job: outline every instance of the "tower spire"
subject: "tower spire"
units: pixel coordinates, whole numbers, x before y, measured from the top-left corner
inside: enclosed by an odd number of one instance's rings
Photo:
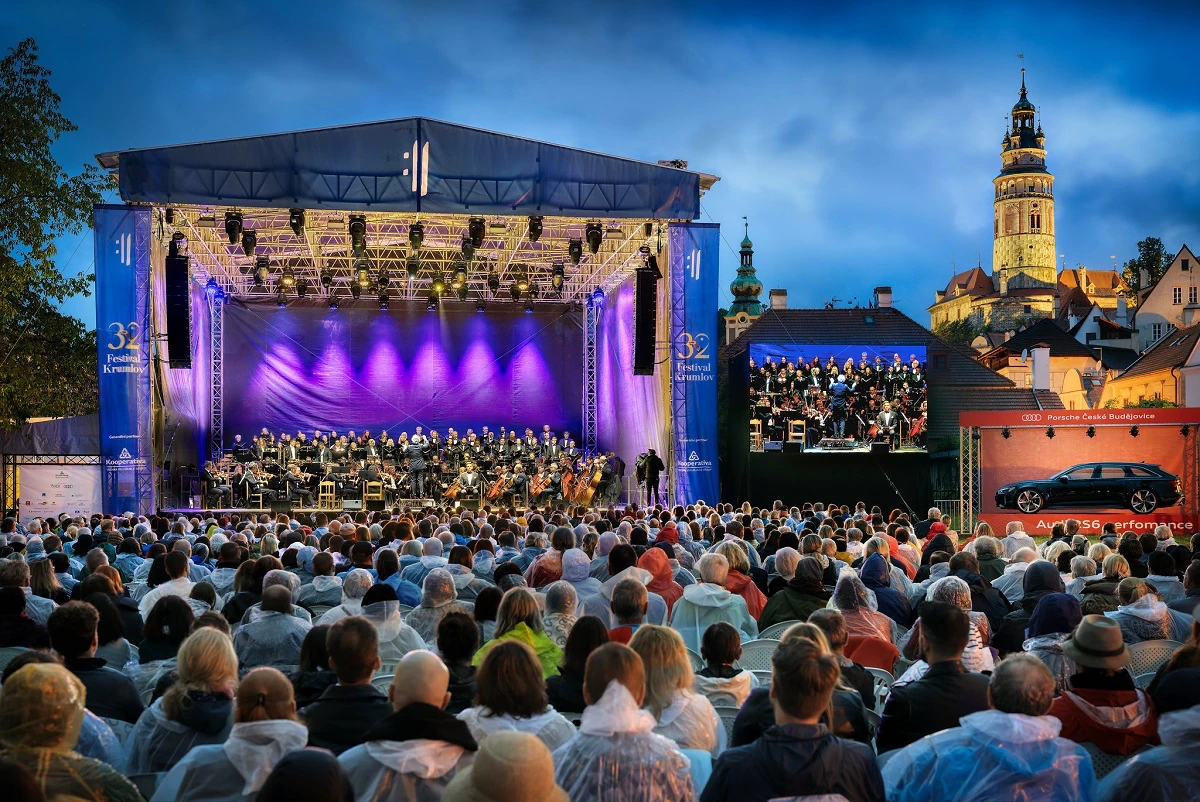
[[[740,246],[737,276],[730,284],[730,291],[735,299],[729,310],[729,315],[735,315],[739,312],[745,312],[752,317],[761,316],[763,309],[759,297],[763,290],[763,285],[757,278],[753,260],[753,244],[748,235],[748,218],[743,216],[745,234]]]

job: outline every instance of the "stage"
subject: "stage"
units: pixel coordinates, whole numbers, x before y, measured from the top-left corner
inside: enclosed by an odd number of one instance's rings
[[[917,521],[933,501],[929,477],[929,457],[926,452],[915,450],[874,454],[864,451],[819,452],[810,450],[806,452],[751,452],[748,457],[748,500],[754,505],[769,508],[776,499],[790,507],[808,502],[854,506],[859,501],[880,505],[885,515],[894,507],[919,515]]]

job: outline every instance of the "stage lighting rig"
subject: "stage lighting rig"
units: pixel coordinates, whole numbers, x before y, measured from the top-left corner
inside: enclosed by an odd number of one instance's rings
[[[433,294],[440,295],[445,291],[445,282],[442,273],[439,271],[434,278],[431,287]]]
[[[185,235],[181,232],[176,231],[172,236],[168,246],[169,252],[169,256],[178,256],[185,255],[188,250],[188,243]]]
[[[320,282],[323,287],[328,288],[333,284],[333,272],[328,267],[321,269],[320,278]]]
[[[416,280],[418,276],[420,268],[420,261],[418,256],[415,253],[408,256],[406,262],[406,268],[408,279],[411,281]]]
[[[551,284],[555,291],[561,293],[565,279],[565,270],[562,262],[555,262],[552,271]]]
[[[355,261],[356,280],[359,285],[365,288],[369,286],[370,282],[370,278],[369,265],[365,259],[360,259]]]
[[[531,296],[527,296],[524,306],[524,311],[526,314],[530,314],[534,312],[534,307],[533,300]]]
[[[378,305],[380,310],[385,311],[389,310],[389,298],[387,292],[383,290],[378,297]]]
[[[229,239],[230,244],[237,244],[242,235],[243,225],[243,221],[241,213],[237,212],[227,212],[225,215],[225,230]]]
[[[474,248],[478,248],[482,246],[486,231],[486,221],[480,217],[471,217],[468,222],[468,233],[471,244]]]
[[[585,227],[585,235],[591,254],[597,254],[603,240],[603,229],[602,224],[598,223],[588,223]]]
[[[510,287],[510,296],[514,302],[519,300],[521,295],[521,291],[515,281]]]
[[[377,281],[378,285],[385,288],[390,285],[390,273],[386,267],[382,267],[379,269]]]
[[[571,260],[572,264],[578,266],[580,263],[583,251],[582,248],[582,241],[578,238],[573,238],[569,240],[568,249],[568,253]]]
[[[352,247],[356,253],[364,249],[366,245],[366,218],[362,215],[352,215],[349,220],[349,233]]]
[[[241,243],[244,254],[248,257],[254,257],[257,243],[257,237],[256,232],[252,229],[244,229],[241,238]]]
[[[295,285],[298,298],[306,298],[308,286],[307,280],[303,279],[299,279]]]
[[[603,306],[605,299],[605,292],[600,288],[596,288],[592,294],[591,299],[594,306]]]
[[[175,210],[169,207],[164,210],[164,220],[167,225],[174,225],[175,219]]]
[[[205,292],[210,298],[214,298],[220,290],[220,288],[215,278],[210,277],[205,285]]]
[[[489,271],[487,278],[487,286],[493,297],[500,291],[500,280],[498,274],[494,271]]]
[[[476,247],[473,243],[470,238],[464,237],[461,243],[461,248],[462,258],[469,263],[475,256]]]
[[[477,313],[482,313],[486,311],[486,301],[481,295],[476,302],[476,309]]]
[[[438,306],[438,296],[435,294],[431,294],[428,299],[427,306],[427,311],[436,311]]]
[[[350,291],[351,295],[354,300],[358,300],[361,295],[361,286],[357,283],[351,281],[350,287]]]
[[[537,242],[543,232],[543,216],[531,215],[528,222],[528,238],[530,242]]]
[[[330,295],[328,303],[328,308],[333,311],[338,310],[339,304],[336,292]]]
[[[517,271],[516,280],[516,286],[521,293],[528,292],[530,285],[529,271],[527,265],[521,265]]]
[[[276,294],[276,304],[278,308],[286,308],[287,304],[287,298],[286,293],[281,287]]]
[[[466,285],[467,277],[467,268],[465,262],[459,260],[456,264],[454,273],[452,279],[452,286],[456,291],[462,288]]]
[[[295,285],[295,277],[293,268],[289,266],[285,266],[282,270],[280,282],[283,287],[291,287]]]
[[[424,235],[424,225],[418,222],[414,222],[410,227],[408,233],[410,246],[414,251],[419,250],[422,246]]]
[[[468,298],[468,294],[469,290],[465,283],[458,287],[456,291],[458,296],[459,300],[465,302]]]
[[[254,282],[256,286],[261,286],[265,284],[269,277],[269,259],[265,256],[256,258],[254,277]]]
[[[293,208],[289,214],[289,224],[296,237],[301,237],[305,226],[305,214],[303,209]]]

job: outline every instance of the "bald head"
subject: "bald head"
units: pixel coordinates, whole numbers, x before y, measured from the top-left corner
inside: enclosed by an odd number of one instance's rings
[[[441,660],[427,649],[408,652],[398,663],[388,694],[394,711],[398,711],[410,704],[422,702],[443,710],[449,702],[451,697],[448,692],[449,672]]]
[[[290,613],[292,608],[292,599],[290,590],[282,585],[274,585],[263,590],[261,606],[264,611],[284,613]]]
[[[1031,548],[1026,547],[1019,549],[1013,554],[1012,561],[1017,562],[1031,563],[1037,559],[1037,554],[1035,550]]]

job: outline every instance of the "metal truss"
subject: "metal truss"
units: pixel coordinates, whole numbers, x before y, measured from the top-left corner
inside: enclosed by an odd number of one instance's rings
[[[464,259],[462,245],[468,235],[469,215],[366,212],[365,249],[355,258],[349,232],[350,212],[319,209],[304,209],[304,226],[299,236],[290,228],[290,209],[237,209],[233,207],[172,205],[171,222],[167,222],[161,205],[155,208],[166,241],[177,231],[186,237],[195,275],[203,281],[213,277],[227,297],[274,297],[285,267],[297,283],[304,280],[309,298],[336,295],[340,303],[351,303],[350,284],[358,282],[358,263],[365,259],[369,282],[360,288],[362,302],[373,302],[384,290],[392,300],[423,300],[429,297],[434,280],[440,277],[446,288],[442,300],[456,300],[450,282],[459,266],[466,266],[466,302],[509,303],[541,299],[549,302],[584,303],[595,290],[612,291],[644,262],[644,245],[656,253],[659,221],[650,219],[614,219],[543,216],[543,231],[536,242],[529,241],[527,216],[486,216],[484,238],[469,261]],[[241,212],[243,231],[253,231],[256,239],[253,256],[246,256],[240,242],[230,243],[225,230],[225,213]],[[416,277],[409,279],[409,227],[418,221],[425,228]],[[598,251],[593,255],[584,232],[589,223],[601,225],[602,237]],[[255,258],[269,258],[269,278],[260,286],[255,283]],[[513,300],[510,290],[518,278],[530,281],[531,292]],[[580,263],[574,265],[567,249],[572,238],[582,242]],[[554,267],[563,267],[562,291],[552,289]],[[499,280],[500,290],[493,294],[488,285],[490,276]],[[321,282],[323,272],[332,280],[327,287]]]
[[[597,443],[597,335],[599,319],[603,308],[603,301],[598,299],[587,301],[583,355],[583,396],[582,413],[584,451],[588,456],[596,453]]]
[[[210,341],[211,363],[210,388],[210,453],[212,461],[219,461],[223,454],[223,339],[224,301],[222,297],[209,295],[208,300],[210,315]]]
[[[676,381],[676,362],[680,359],[677,345],[682,343],[685,337],[685,289],[686,275],[684,271],[672,269],[668,258],[668,289],[670,367],[671,419],[671,437],[668,448],[669,460],[665,463],[670,466],[669,497],[668,502],[673,505],[678,502],[680,493],[678,473],[674,468],[680,458],[675,452],[676,446],[686,436],[687,406],[686,381]],[[681,226],[669,227],[669,254],[685,250],[686,229]]]
[[[139,443],[150,443],[151,454],[141,455],[148,460],[146,470],[135,469],[136,496],[144,507],[138,513],[152,513],[155,506],[157,471],[154,466],[157,462],[153,460],[154,426],[152,387],[153,381],[148,378],[146,382],[139,382],[139,408],[143,413],[137,422]],[[146,260],[146,269],[136,271],[135,307],[139,312],[138,324],[143,332],[152,332],[150,309],[151,303],[151,282],[154,271],[150,263],[153,256],[153,214],[135,214],[135,258]]]
[[[959,438],[960,495],[959,500],[961,520],[960,531],[970,532],[974,530],[977,516],[981,510],[980,445],[981,441],[981,431],[979,427],[959,427]]]

